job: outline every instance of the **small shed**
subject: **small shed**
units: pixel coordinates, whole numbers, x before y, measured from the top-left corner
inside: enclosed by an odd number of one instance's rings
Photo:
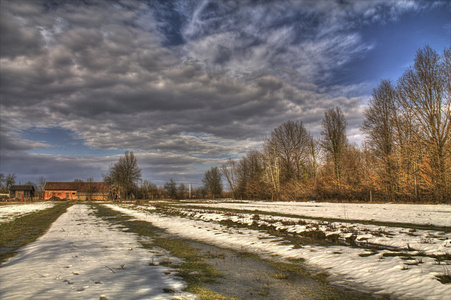
[[[10,193],[10,198],[14,199],[18,199],[23,201],[26,200],[32,200],[35,194],[35,189],[33,185],[14,185],[9,188]]]

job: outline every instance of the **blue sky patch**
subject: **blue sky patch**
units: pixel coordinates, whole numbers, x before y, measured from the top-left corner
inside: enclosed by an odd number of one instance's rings
[[[33,149],[30,153],[37,154],[44,154],[63,155],[81,157],[98,157],[122,154],[124,150],[118,150],[98,149],[87,146],[82,139],[77,138],[76,134],[72,131],[61,127],[41,128],[34,127],[34,128],[24,131],[22,135],[23,138],[32,141],[44,143],[50,146],[46,148]]]

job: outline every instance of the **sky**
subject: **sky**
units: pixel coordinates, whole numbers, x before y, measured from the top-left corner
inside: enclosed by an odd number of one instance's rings
[[[48,181],[68,181],[91,178],[101,182],[108,169],[127,151],[134,151],[144,179],[161,186],[171,178],[180,183],[200,185],[204,172],[213,166],[219,166],[229,158],[238,159],[250,150],[259,149],[274,128],[289,120],[301,120],[308,131],[315,137],[320,136],[322,119],[327,109],[338,107],[343,111],[348,123],[347,134],[350,142],[360,144],[365,138],[359,128],[363,121],[363,112],[374,88],[385,78],[395,82],[413,63],[416,51],[428,45],[441,54],[444,49],[451,46],[451,1],[393,0],[329,0],[256,1],[246,0],[189,1],[75,0],[67,1],[1,0],[0,5],[0,174],[16,174],[17,183],[34,182],[41,176]]]

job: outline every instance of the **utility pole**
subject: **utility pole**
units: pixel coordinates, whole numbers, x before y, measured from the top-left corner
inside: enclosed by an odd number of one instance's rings
[[[191,197],[192,185],[193,184],[189,183],[189,199],[191,199]]]

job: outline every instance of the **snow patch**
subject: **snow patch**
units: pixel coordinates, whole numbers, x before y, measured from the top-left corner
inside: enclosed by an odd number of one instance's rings
[[[0,223],[5,223],[10,222],[17,218],[33,212],[50,208],[54,206],[54,204],[50,202],[37,202],[39,203],[16,204],[0,205]]]

